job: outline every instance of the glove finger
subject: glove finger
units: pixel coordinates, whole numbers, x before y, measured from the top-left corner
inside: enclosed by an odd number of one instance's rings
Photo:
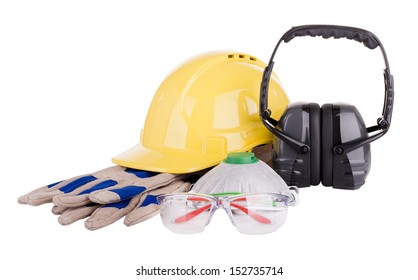
[[[91,215],[96,209],[100,207],[100,205],[93,204],[91,205],[83,206],[75,208],[70,208],[62,213],[58,218],[58,222],[62,225],[68,225],[73,223],[81,219],[83,219]]]
[[[89,199],[93,202],[101,204],[106,204],[113,203],[126,200],[131,198],[142,193],[147,190],[145,187],[141,186],[128,185],[126,186],[122,186],[119,188],[110,190],[106,190],[94,192],[90,194]]]
[[[86,184],[69,193],[54,196],[52,201],[55,205],[59,206],[72,207],[77,207],[86,205],[91,203],[89,197],[90,193],[99,190],[111,187],[117,185],[118,183],[117,181],[108,179],[99,179],[101,180],[96,180]]]
[[[131,226],[144,221],[158,214],[159,212],[159,206],[157,201],[156,196],[149,194],[145,194],[141,200],[138,207],[133,210],[128,214],[126,216],[124,220],[124,224],[127,226]]]
[[[126,215],[123,223],[127,226],[131,226],[144,221],[158,214],[159,212],[159,207],[157,199],[157,195],[176,192],[186,192],[190,190],[191,183],[179,180],[172,183],[164,187],[159,188],[152,191],[148,192],[141,197],[141,201],[139,202],[139,206]]]
[[[142,194],[140,194],[130,199],[110,204],[104,205],[94,211],[91,215],[85,222],[85,227],[90,230],[96,230],[111,224],[118,220],[134,209],[138,204],[141,198]]]
[[[18,203],[21,204],[28,204],[29,196],[30,196],[37,193],[44,192],[50,189],[56,185],[62,182],[62,181],[45,186],[43,186],[32,191],[26,194],[19,197],[18,199]]]
[[[58,206],[54,205],[51,210],[52,213],[56,215],[60,215],[66,211],[67,210],[72,208],[70,208],[62,206]]]
[[[97,179],[97,178],[91,175],[82,176],[74,177],[74,178],[42,187],[23,196],[18,199],[18,202],[22,204],[27,204],[35,206],[47,203],[52,202],[52,198],[57,195],[64,193],[68,193],[73,191],[78,188],[88,183]]]

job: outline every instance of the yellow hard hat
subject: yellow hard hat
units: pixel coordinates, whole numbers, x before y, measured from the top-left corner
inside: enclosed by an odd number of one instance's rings
[[[244,53],[226,52],[212,52],[193,57],[174,70],[162,83],[156,93],[150,106],[141,135],[140,143],[112,159],[113,163],[126,167],[151,171],[173,173],[188,173],[205,169],[219,164],[229,153],[250,151],[256,146],[272,142],[273,136],[264,126],[259,115],[259,103],[260,85],[265,64],[253,56]],[[277,77],[273,74],[269,86],[269,105],[275,119],[279,119],[287,107],[289,100],[281,87]]]

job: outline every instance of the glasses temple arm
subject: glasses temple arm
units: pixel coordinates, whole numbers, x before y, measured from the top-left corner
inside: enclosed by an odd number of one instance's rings
[[[252,218],[261,223],[266,224],[270,224],[271,222],[271,220],[250,210],[247,208],[234,203],[230,203],[230,205],[242,211],[246,214],[250,216]]]
[[[181,223],[186,222],[192,219],[200,214],[205,211],[211,208],[211,204],[209,204],[203,207],[190,212],[182,216],[175,219],[174,222],[177,223]]]

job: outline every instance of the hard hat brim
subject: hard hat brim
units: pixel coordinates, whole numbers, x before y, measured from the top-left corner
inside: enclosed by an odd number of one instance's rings
[[[195,172],[201,170],[215,166],[225,159],[226,155],[204,155],[201,153],[181,150],[171,149],[166,150],[147,148],[140,144],[139,144],[112,158],[112,162],[118,165],[135,169],[151,171],[165,173],[182,174]]]

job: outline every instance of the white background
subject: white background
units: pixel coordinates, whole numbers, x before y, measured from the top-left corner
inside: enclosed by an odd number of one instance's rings
[[[0,279],[140,279],[134,274],[140,266],[219,268],[227,270],[231,266],[283,266],[284,276],[241,277],[251,279],[417,279],[418,230],[417,226],[418,204],[416,132],[417,85],[416,70],[416,13],[410,1],[247,1],[2,1],[0,5],[0,160],[2,198],[0,252],[2,263],[0,271]],[[179,63],[193,55],[211,50],[232,50],[246,52],[264,61],[268,60],[276,42],[291,26],[316,23],[349,25],[371,30],[384,43],[395,79],[396,96],[392,127],[387,135],[372,145],[372,169],[366,183],[359,191],[344,191],[318,186],[300,190],[300,205],[291,209],[286,224],[273,234],[258,236],[241,235],[220,210],[203,233],[196,235],[176,235],[165,229],[158,217],[130,228],[125,227],[121,221],[98,231],[87,231],[82,221],[67,227],[59,225],[48,206],[33,207],[17,205],[17,197],[42,185],[110,166],[110,158],[136,144],[152,97],[164,77]],[[383,100],[383,63],[378,50],[371,51],[356,42],[345,40],[322,40],[318,38],[298,38],[280,49],[274,70],[280,78],[291,100],[303,100],[321,103],[342,101],[355,104],[368,125],[373,125],[380,114]],[[242,279],[226,275],[212,279]],[[141,277],[145,279],[175,279],[164,277]]]

